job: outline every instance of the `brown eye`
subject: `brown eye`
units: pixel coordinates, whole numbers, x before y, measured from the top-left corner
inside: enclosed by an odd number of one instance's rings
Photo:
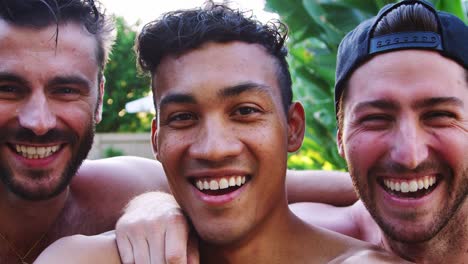
[[[12,85],[0,85],[0,99],[6,99],[4,100],[13,99],[20,97],[23,92],[23,90],[19,87]]]
[[[180,121],[191,120],[195,119],[194,115],[191,113],[179,113],[181,114],[172,115],[169,119],[168,121],[171,122]]]
[[[255,108],[251,107],[241,107],[235,111],[239,113],[237,114],[243,115],[247,115],[252,114],[258,112],[259,112],[259,110]]]

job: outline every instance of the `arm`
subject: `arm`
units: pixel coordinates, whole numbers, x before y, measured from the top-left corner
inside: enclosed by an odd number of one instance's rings
[[[152,263],[199,263],[197,240],[194,235],[190,232],[190,227],[185,217],[173,196],[165,193],[157,192],[150,192],[139,196],[132,200],[125,209],[125,213],[119,220],[116,227],[117,233],[117,240],[120,253],[123,263],[150,263],[150,258]]]
[[[115,242],[115,238],[113,233],[100,234],[102,235],[90,236],[76,235],[59,239],[43,251],[33,264],[61,264],[65,263],[70,264],[100,264],[104,263],[109,264],[116,264],[121,263]]]
[[[353,187],[351,179],[348,173],[332,171],[304,171],[288,170],[286,183],[289,203],[304,202],[308,202],[323,203],[338,206],[345,206],[353,204],[358,199]]]

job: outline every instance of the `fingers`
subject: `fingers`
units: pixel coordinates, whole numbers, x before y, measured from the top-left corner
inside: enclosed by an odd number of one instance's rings
[[[147,240],[148,235],[153,232],[154,227],[149,225],[146,221],[135,222],[133,219],[123,219],[121,218],[118,222],[116,226],[116,236],[117,246],[119,250],[120,257],[123,264],[149,264],[151,263],[149,247]]]
[[[127,236],[120,233],[116,233],[116,237],[117,245],[122,263],[125,264],[133,264],[134,262],[134,255],[132,245],[129,240]]]
[[[167,222],[167,226],[165,236],[165,263],[170,264],[183,264],[187,263],[187,247],[189,235],[189,227],[184,215],[179,211],[177,211],[167,216],[166,220]]]
[[[140,238],[131,239],[131,243],[133,246],[133,251],[134,259],[136,264],[147,264],[152,263],[150,257],[149,246],[147,240],[143,237],[138,237]]]
[[[166,263],[165,260],[165,256],[164,252],[165,248],[164,242],[165,244],[165,231],[166,225],[161,225],[159,226],[155,226],[151,229],[153,230],[148,230],[148,254],[150,257],[151,262],[141,263],[135,263],[138,264],[144,264],[148,263],[155,264],[159,264]]]
[[[116,227],[117,241],[122,263],[127,264],[133,263],[140,264],[156,264],[167,263],[172,264],[187,263],[187,246],[189,226],[180,208],[174,198],[170,195],[162,193],[146,193],[132,200],[127,207],[124,214],[119,220]]]

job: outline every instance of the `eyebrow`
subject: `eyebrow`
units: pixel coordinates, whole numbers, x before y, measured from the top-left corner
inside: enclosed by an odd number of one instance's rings
[[[163,98],[162,99],[159,104],[161,109],[162,108],[169,104],[175,103],[186,104],[196,104],[196,100],[194,96],[190,94],[174,93],[173,94],[169,94],[167,95]]]
[[[362,109],[371,108],[376,108],[384,110],[388,110],[392,111],[397,110],[400,106],[399,104],[393,101],[389,100],[376,100],[372,101],[368,101],[362,102],[356,105],[355,109],[354,107],[354,112],[358,112],[364,110]]]
[[[7,72],[0,72],[0,81],[6,81],[19,83],[25,86],[28,86],[29,84],[29,82],[25,79],[15,74]]]
[[[73,75],[69,75],[71,76],[59,76],[54,78],[46,84],[49,86],[57,85],[70,84],[75,84],[89,88],[92,86],[90,82],[86,79],[82,77]],[[12,73],[6,72],[0,72],[0,81],[6,81],[15,82],[25,86],[30,86],[30,82],[18,75]]]
[[[218,96],[222,98],[234,97],[239,95],[245,92],[255,92],[264,93],[268,94],[269,92],[268,86],[252,82],[248,82],[236,85],[227,87],[223,89],[218,92]]]
[[[92,87],[92,85],[89,80],[86,79],[82,77],[74,75],[69,75],[71,76],[58,76],[49,81],[48,84],[50,86],[60,85],[69,84],[73,84],[86,87],[88,88]]]
[[[418,108],[426,108],[444,104],[449,104],[461,107],[465,106],[464,105],[463,101],[458,98],[454,97],[433,97],[435,98],[430,98],[419,101],[414,104],[413,107]]]
[[[217,96],[223,99],[230,97],[234,97],[239,95],[245,92],[252,91],[263,93],[269,93],[268,86],[263,85],[251,82],[248,82],[237,85],[226,87],[219,91]],[[176,93],[166,95],[159,103],[160,109],[169,104],[175,103],[184,104],[196,104],[197,102],[196,98],[192,94]]]

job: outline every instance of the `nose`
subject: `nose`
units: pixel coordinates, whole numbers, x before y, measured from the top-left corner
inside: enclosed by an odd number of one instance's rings
[[[423,132],[422,128],[418,126],[418,121],[407,118],[399,122],[393,142],[392,141],[391,159],[395,162],[409,169],[414,169],[422,162],[428,158],[429,153],[428,146],[426,140],[425,134]]]
[[[240,154],[242,150],[242,143],[239,139],[235,129],[230,128],[221,122],[205,120],[203,128],[199,130],[198,135],[197,134],[195,140],[189,149],[189,153],[190,157],[201,160],[212,161],[222,161],[236,156]]]
[[[56,119],[55,114],[51,111],[49,103],[45,95],[41,94],[33,94],[28,100],[19,110],[19,122],[21,126],[28,129],[32,131],[37,135],[43,135],[56,126]]]

